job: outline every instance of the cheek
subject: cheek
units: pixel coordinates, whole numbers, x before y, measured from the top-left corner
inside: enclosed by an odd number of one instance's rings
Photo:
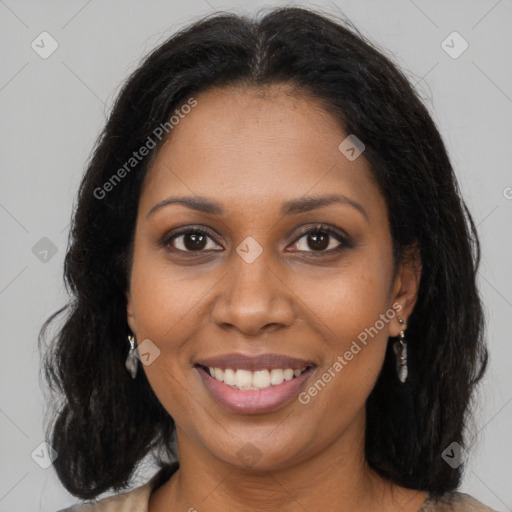
[[[365,257],[359,256],[337,269],[336,274],[323,279],[305,279],[297,280],[296,289],[306,304],[309,311],[309,322],[318,329],[319,338],[325,341],[322,350],[326,355],[323,366],[318,373],[315,382],[319,379],[326,383],[325,388],[322,382],[306,391],[318,409],[329,409],[335,422],[351,416],[363,406],[376,381],[384,360],[389,334],[389,325],[395,314],[389,303],[390,296],[389,292],[392,273],[391,259],[372,257],[369,250]]]
[[[192,272],[184,272],[156,252],[142,249],[134,253],[134,264],[132,269],[131,292],[136,320],[137,329],[141,335],[163,344],[164,340],[166,348],[172,348],[171,339],[180,339],[178,335],[196,313],[196,308],[200,308],[201,302],[208,287],[204,280],[209,281],[207,274],[202,278],[196,274],[192,279]]]
[[[191,428],[193,424],[192,418],[201,411],[195,409],[197,404],[189,397],[198,391],[192,388],[190,382],[191,374],[189,341],[196,337],[203,321],[208,322],[208,302],[209,292],[220,279],[211,272],[201,273],[192,267],[178,268],[160,255],[155,256],[155,252],[135,248],[131,279],[131,293],[139,343],[148,339],[158,347],[158,355],[151,363],[142,367],[151,385],[159,400],[178,425]]]
[[[334,271],[322,275],[312,274],[310,278],[305,274],[296,273],[292,287],[306,307],[303,311],[310,311],[310,321],[321,330],[321,336],[328,341],[331,348],[342,350],[368,328],[374,325],[389,308],[391,271],[391,262],[385,258],[372,257],[371,250],[355,253]],[[387,337],[388,322],[383,326],[379,321],[378,329],[386,339]]]

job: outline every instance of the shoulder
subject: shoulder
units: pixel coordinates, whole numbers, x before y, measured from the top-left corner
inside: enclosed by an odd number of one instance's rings
[[[154,483],[150,481],[145,484],[138,487],[128,492],[118,494],[104,498],[98,501],[91,502],[79,503],[67,508],[59,510],[58,512],[147,512],[149,500]]]
[[[60,509],[58,512],[148,512],[148,506],[151,494],[155,490],[168,480],[179,468],[179,463],[175,462],[161,468],[148,482],[133,489],[133,490],[104,498],[100,500],[78,503],[64,509]]]
[[[422,507],[418,512],[496,512],[495,510],[487,506],[468,494],[457,491],[452,491],[438,498],[429,497],[424,503]]]

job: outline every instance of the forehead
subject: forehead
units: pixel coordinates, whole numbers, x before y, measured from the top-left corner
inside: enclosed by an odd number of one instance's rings
[[[385,207],[384,200],[375,184],[370,166],[363,155],[351,162],[339,151],[338,146],[347,136],[337,119],[323,108],[321,102],[302,91],[283,85],[275,85],[264,87],[231,87],[210,89],[196,96],[197,105],[186,115],[182,115],[157,155],[147,176],[141,199],[141,210],[148,210],[157,202],[169,195],[196,195],[212,197],[229,208],[256,208],[260,210],[306,195],[341,193],[378,210]]]

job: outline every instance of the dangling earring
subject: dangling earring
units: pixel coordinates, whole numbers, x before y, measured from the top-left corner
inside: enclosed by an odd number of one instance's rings
[[[399,335],[399,340],[395,341],[393,348],[397,358],[396,363],[396,367],[398,378],[403,384],[406,380],[408,375],[407,358],[407,344],[405,338],[405,332],[403,328]],[[398,317],[398,319],[401,325],[405,326],[405,322],[402,318]]]
[[[127,336],[131,346],[125,364],[126,368],[130,374],[133,380],[136,377],[138,368],[138,360],[136,356],[136,352],[137,350],[134,336],[132,335]]]

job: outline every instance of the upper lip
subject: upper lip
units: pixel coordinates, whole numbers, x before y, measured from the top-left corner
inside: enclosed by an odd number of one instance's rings
[[[195,364],[213,368],[228,369],[242,369],[251,371],[265,369],[301,369],[310,366],[314,366],[313,362],[309,360],[295,358],[283,355],[268,353],[256,356],[251,356],[238,353],[231,353],[198,360]]]

